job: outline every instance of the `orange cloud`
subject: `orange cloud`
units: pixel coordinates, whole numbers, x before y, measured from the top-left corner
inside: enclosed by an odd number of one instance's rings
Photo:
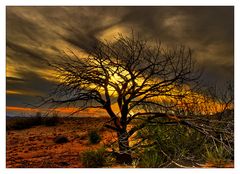
[[[22,92],[15,90],[7,90],[6,93],[12,95],[10,94],[21,95],[22,93]]]
[[[9,106],[7,106],[6,110],[9,111],[17,111],[21,112],[19,111],[24,112],[37,112],[41,110],[39,109],[34,109],[36,108],[32,109],[34,108],[21,107]]]

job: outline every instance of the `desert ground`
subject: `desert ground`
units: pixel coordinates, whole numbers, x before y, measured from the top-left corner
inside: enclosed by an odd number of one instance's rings
[[[6,160],[7,168],[79,168],[84,167],[81,162],[80,157],[81,153],[87,150],[92,150],[97,149],[114,141],[116,135],[112,132],[101,127],[107,119],[105,118],[65,118],[61,120],[61,123],[55,126],[46,126],[42,125],[33,127],[28,129],[18,130],[8,130],[6,139],[7,143],[6,154]],[[87,133],[93,129],[98,129],[102,140],[97,144],[93,144],[89,143]],[[68,138],[69,142],[65,143],[58,144],[53,141],[58,135],[62,135]]]
[[[6,136],[6,167],[9,168],[86,168],[82,160],[82,154],[88,151],[95,151],[105,147],[106,152],[111,151],[111,146],[116,140],[116,133],[104,127],[104,123],[109,119],[104,117],[65,117],[60,119],[56,125],[40,125],[22,129],[7,129]],[[89,131],[97,131],[101,138],[100,142],[93,144],[89,139]],[[120,165],[113,161],[101,167],[110,168],[131,168],[137,166],[131,165]],[[212,163],[207,162],[197,166],[191,166],[200,168],[217,167]],[[57,143],[56,138],[60,136],[67,138],[68,142]],[[233,161],[224,165],[221,167],[230,168],[234,167]],[[172,168],[177,166],[168,166]],[[7,123],[9,122],[7,118]]]

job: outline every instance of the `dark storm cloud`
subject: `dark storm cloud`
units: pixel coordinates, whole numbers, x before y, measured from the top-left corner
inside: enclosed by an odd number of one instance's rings
[[[56,85],[54,82],[46,80],[36,73],[32,71],[26,71],[22,70],[20,73],[19,71],[20,75],[24,78],[7,77],[7,90],[13,91],[11,90],[17,90],[21,93],[19,94],[11,94],[7,95],[7,105],[16,104],[18,105],[16,106],[24,106],[27,104],[32,104],[37,102],[39,100],[35,97],[38,96],[44,96],[53,90]]]
[[[23,61],[33,67],[44,66],[39,60],[48,58],[52,56],[56,57],[63,48],[56,47],[52,42],[58,39],[62,40],[86,51],[90,49],[98,43],[97,34],[102,31],[113,26],[119,22],[116,18],[114,21],[105,22],[111,15],[115,8],[105,8],[91,7],[90,9],[95,12],[90,14],[89,8],[84,7],[79,8],[75,7],[68,8],[66,7],[7,7],[7,49],[8,47],[7,55],[17,63]],[[52,50],[56,54],[50,55],[38,48],[47,47]]]
[[[48,18],[48,16],[44,16],[50,21],[59,26],[64,30],[65,30],[66,34],[58,34],[60,38],[71,44],[77,47],[86,51],[87,52],[97,45],[99,41],[96,37],[97,34],[101,32],[118,24],[120,20],[116,18],[114,21],[110,21],[106,22],[107,18],[113,15],[114,16],[117,9],[121,9],[121,6],[120,8],[116,8],[112,7],[111,8],[91,7],[90,8],[84,7],[80,8],[76,7],[66,8],[66,7],[61,9],[59,12],[60,8],[56,8],[50,10],[56,14],[56,11],[63,14],[60,19],[56,16],[52,18]],[[92,13],[89,12],[91,11]]]
[[[19,90],[25,90],[26,93],[31,92],[36,92],[36,94],[42,95],[47,93],[53,89],[54,85],[56,85],[54,82],[46,80],[38,74],[33,71],[26,71],[22,70],[20,73],[20,75],[24,78],[16,80],[17,78],[8,77],[6,81],[10,84],[7,86],[7,89],[13,89],[17,86]],[[8,80],[9,78],[12,79],[16,79],[14,80]],[[13,85],[18,85],[16,86]],[[17,84],[16,82],[17,80]]]
[[[234,65],[232,64],[216,64],[216,63],[213,59],[212,61],[204,62],[204,64],[202,65],[205,71],[205,73],[203,73],[202,78],[203,79],[205,84],[212,85],[217,85],[219,89],[224,90],[226,89],[226,85],[229,83],[233,83],[234,79]]]
[[[168,42],[172,44],[177,44],[181,43],[198,50],[205,50],[208,45],[223,43],[225,47],[224,52],[221,48],[222,53],[223,52],[232,58],[233,52],[233,38],[234,34],[233,25],[234,20],[233,15],[233,7],[159,7],[150,7],[146,8],[144,7],[136,8],[132,7],[128,14],[122,19],[122,23],[127,23],[129,26],[134,25],[135,28],[139,28],[142,34],[148,35],[155,38],[158,38],[164,42]],[[197,43],[197,47],[193,46]]]
[[[159,7],[140,7],[136,8],[132,7],[122,19],[122,24],[126,24],[135,28],[139,29],[140,34],[147,37],[160,39],[164,43],[172,45],[182,44],[187,46],[194,50],[194,56],[199,63],[199,67],[204,69],[203,80],[205,84],[211,84],[218,83],[222,86],[227,81],[233,81],[234,45],[234,12],[233,7]]]
[[[22,63],[23,62],[34,67],[39,67],[43,68],[44,64],[41,63],[43,63],[45,59],[44,58],[44,53],[39,52],[41,51],[35,51],[37,50],[30,49],[21,45],[19,45],[11,41],[7,40],[7,49],[11,49],[9,50],[8,51],[7,56],[12,57],[16,57],[18,58],[13,60],[17,63],[18,62]]]
[[[13,77],[6,77],[7,82],[8,84],[12,82],[13,83],[18,83],[21,82],[19,83],[26,81],[24,79]]]
[[[8,63],[9,69],[15,68],[17,71],[15,76],[20,76],[21,71],[26,69],[19,65],[25,65],[25,67],[29,67],[33,70],[39,69],[46,68],[46,63],[43,62],[47,55],[45,52],[39,49],[45,43],[47,46],[49,38],[53,38],[51,34],[37,22],[31,21],[30,19],[24,18],[22,14],[17,12],[14,7],[7,7],[7,17],[6,21],[7,29],[7,37],[6,41],[7,49],[7,61],[13,62],[9,65]]]
[[[14,94],[10,94],[12,95],[7,95],[6,101],[6,105],[9,106],[11,106],[26,107],[31,105],[29,104],[34,105],[35,103],[36,107],[39,101],[40,100],[36,97],[31,96],[27,95],[22,95]]]
[[[28,40],[30,39],[34,40],[36,39],[35,35],[37,34],[38,36],[41,32],[41,27],[36,22],[35,24],[28,20],[22,17],[21,15],[14,13],[14,10],[10,7],[8,7],[7,10],[7,17],[6,21],[7,29],[7,38],[10,39],[14,39],[15,41],[19,41],[22,39]],[[20,34],[23,33],[25,34]]]
[[[134,24],[140,27],[141,32],[146,32],[150,35],[168,40],[176,38],[175,33],[172,33],[173,30],[178,30],[183,33],[177,37],[182,38],[178,42],[189,39],[202,42],[213,42],[214,40],[218,40],[227,41],[231,42],[233,38],[233,7],[132,7],[128,10],[129,12],[123,17],[122,22],[124,23],[128,23],[130,26]],[[174,20],[171,26],[166,25],[166,22],[171,19]]]
[[[60,51],[67,47],[78,48],[87,52],[98,43],[100,37],[104,32],[108,32],[116,28],[125,28],[127,33],[122,34],[129,34],[132,29],[142,37],[148,39],[158,39],[167,44],[172,45],[182,44],[194,49],[194,56],[198,61],[200,67],[204,67],[205,71],[203,75],[203,79],[206,84],[212,84],[219,81],[223,84],[228,80],[233,80],[233,48],[234,28],[233,7],[7,7],[7,57],[8,67],[14,67],[15,71],[7,80],[7,89],[27,90],[43,94],[48,93],[48,86],[54,85],[54,82],[42,78],[40,74],[32,73],[36,70],[47,69],[47,66],[41,62],[43,58],[56,58]],[[8,105],[12,104],[15,97],[12,93],[8,98]],[[16,100],[20,100],[21,96],[20,94]],[[25,82],[13,78],[23,79]]]

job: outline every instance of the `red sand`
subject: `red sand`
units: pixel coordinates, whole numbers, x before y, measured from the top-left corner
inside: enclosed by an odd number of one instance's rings
[[[102,126],[106,120],[105,118],[85,118],[76,120],[70,119],[64,119],[63,123],[56,126],[51,127],[41,126],[37,126],[29,129],[21,130],[7,131],[7,168],[79,168],[83,167],[80,158],[80,154],[84,151],[97,149],[105,144],[109,143],[115,140],[115,133],[111,132],[105,129],[101,129]],[[96,129],[100,129],[102,140],[99,144],[95,145],[91,145],[88,141],[87,132],[92,129]],[[66,136],[69,140],[69,142],[64,144],[57,144],[52,140],[58,135],[62,135]]]

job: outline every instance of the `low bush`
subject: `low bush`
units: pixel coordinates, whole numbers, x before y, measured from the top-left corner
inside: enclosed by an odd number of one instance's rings
[[[138,166],[144,168],[157,168],[159,167],[167,161],[167,158],[160,153],[159,152],[159,151],[154,148],[147,148],[149,149],[145,149],[141,155],[141,156]]]
[[[24,117],[12,118],[11,120],[7,120],[7,124],[6,126],[7,130],[19,130],[26,129],[30,128],[34,126],[41,125],[42,123],[42,117],[35,116],[33,117]]]
[[[231,152],[226,150],[223,145],[224,144],[220,144],[216,145],[214,141],[212,145],[208,144],[205,146],[206,150],[206,159],[208,163],[212,163],[214,166],[219,167],[224,167],[224,165],[232,160],[233,156]]]
[[[95,150],[86,151],[81,154],[81,160],[84,166],[84,167],[89,168],[97,168],[104,167],[106,163],[106,152],[104,148],[100,148],[100,149],[93,151]]]
[[[88,139],[91,144],[97,144],[101,141],[101,137],[97,131],[95,130],[91,130],[93,131],[88,132]]]
[[[231,162],[234,158],[233,145],[233,138],[230,133],[234,130],[230,127],[229,130],[229,134],[219,133],[212,134],[216,137],[221,137],[220,140],[222,141],[215,141],[214,137],[205,135],[198,131],[182,125],[167,126],[165,125],[155,125],[153,126],[148,126],[139,131],[135,138],[138,140],[144,140],[143,147],[145,148],[139,148],[135,153],[139,162],[139,167],[181,167],[186,165],[189,166],[195,166],[198,164],[210,163],[217,167],[223,167],[227,163]],[[218,122],[213,122],[216,120],[209,120],[214,123],[208,124],[216,129],[223,129],[224,125],[222,125]],[[225,126],[225,130],[229,129]]]
[[[60,119],[57,114],[52,114],[54,115],[50,116],[43,117],[40,112],[37,112],[35,116],[29,117],[16,117],[8,119],[7,118],[6,129],[9,130],[19,130],[31,128],[31,127],[41,125],[50,126],[54,126],[60,123]]]
[[[165,167],[170,164],[172,160],[181,164],[187,163],[190,161],[202,161],[204,158],[205,149],[204,145],[205,141],[205,137],[198,132],[194,130],[189,129],[185,127],[181,126],[172,127],[170,128],[166,126],[161,125],[154,127],[145,127],[142,131],[138,133],[137,137],[141,137],[145,139],[144,150],[140,149],[144,152],[139,153],[138,157],[139,159],[139,167],[148,167],[152,168],[159,167]]]
[[[51,115],[53,116],[45,117],[44,120],[44,124],[47,126],[56,126],[60,121],[60,119],[58,115],[56,114]]]

